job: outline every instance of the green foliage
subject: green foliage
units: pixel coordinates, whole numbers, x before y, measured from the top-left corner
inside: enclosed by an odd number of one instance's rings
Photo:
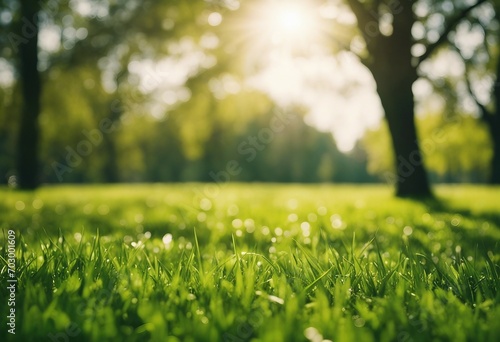
[[[470,116],[456,116],[449,119],[438,116],[429,116],[421,120],[421,143],[427,158],[427,164],[431,170],[435,172],[437,179],[447,181],[483,182],[489,178],[490,161],[492,154],[492,145],[488,134],[488,130],[484,123]]]
[[[235,180],[314,182],[320,181],[353,182],[376,180],[366,172],[367,154],[369,174],[378,175],[392,169],[389,136],[385,131],[367,134],[364,145],[345,155],[340,153],[330,135],[314,130],[301,122],[289,126],[249,163],[238,150],[238,146],[268,127],[276,106],[265,94],[249,89],[245,79],[263,66],[248,61],[263,54],[262,47],[253,40],[262,38],[262,31],[246,27],[251,18],[253,7],[266,2],[238,3],[234,1],[120,1],[91,1],[88,9],[73,2],[46,1],[42,3],[40,57],[39,67],[43,81],[40,155],[42,170],[41,181],[46,183],[71,182],[162,181],[211,181],[209,173],[224,170],[228,161],[235,160],[246,168]],[[486,164],[491,154],[482,126],[467,119],[454,128],[440,119],[420,119],[422,146],[436,129],[447,135],[446,140],[426,155],[434,181],[484,181],[488,176]],[[1,68],[8,75],[12,69],[14,83],[4,82],[0,88],[0,183],[5,184],[15,171],[19,108],[21,104],[15,50],[9,39],[19,15],[18,1],[2,1],[3,6],[0,27]],[[420,1],[414,6],[419,23],[414,31],[423,37],[413,37],[423,44],[441,30],[441,25],[433,22],[444,22],[467,4],[463,1],[454,3],[447,1]],[[329,52],[349,46],[367,58],[364,44],[360,44],[353,21],[323,19],[320,26]],[[119,129],[103,136],[102,140],[83,161],[59,178],[54,168],[54,162],[66,166],[68,148],[74,150],[87,137],[82,133],[97,129],[103,119],[110,119]],[[161,87],[177,78],[177,71],[184,68],[183,63],[170,65],[165,71],[154,64],[166,60],[193,63],[198,57],[200,65],[189,72],[184,84],[178,86],[184,93],[184,100],[165,101],[166,90]],[[390,11],[399,9],[399,4],[388,1],[364,1],[371,11],[386,19],[380,34],[387,35],[392,21]],[[489,13],[487,9],[473,14],[463,25],[476,26],[482,23],[479,13]],[[207,19],[212,12],[219,12],[223,17],[221,25],[210,26]],[[494,65],[483,66],[479,59],[470,62],[487,75]],[[148,92],[140,89],[148,79],[155,89]],[[136,63],[152,63],[152,71],[142,70]],[[327,6],[323,1],[313,1],[314,5],[323,12]],[[451,79],[445,85],[460,86],[459,79]],[[340,6],[336,15],[342,17],[348,7]],[[496,53],[495,44],[488,42],[492,55]],[[489,65],[496,62],[495,58],[488,58]],[[228,79],[233,89],[226,89]],[[487,31],[495,31],[494,24]],[[296,110],[300,117],[304,111]]]
[[[348,157],[339,153],[331,136],[317,131],[298,120],[278,134],[251,162],[247,162],[248,156],[237,151],[239,146],[269,127],[277,107],[267,96],[245,85],[245,56],[241,53],[228,53],[220,40],[226,35],[235,33],[225,27],[210,27],[206,19],[213,10],[228,16],[237,16],[229,2],[209,3],[202,1],[137,1],[93,2],[88,12],[69,3],[61,4],[51,1],[43,8],[42,27],[60,37],[60,41],[43,40],[40,45],[40,69],[43,82],[42,112],[39,119],[41,179],[43,183],[115,182],[120,181],[211,181],[210,172],[224,171],[229,160],[236,160],[245,170],[232,180],[285,181],[305,182],[320,181],[368,181],[373,179],[365,171],[365,158],[358,150]],[[5,184],[16,172],[14,168],[18,132],[17,119],[21,101],[17,80],[0,90],[0,183]],[[177,78],[177,72],[201,56],[201,65],[214,58],[216,64],[208,67],[201,66],[189,72],[185,84],[179,86],[186,98],[166,106],[165,94],[172,90],[163,88]],[[92,144],[91,153],[74,155],[79,146],[88,145],[90,132],[99,129],[102,120],[111,120],[115,128],[112,133],[102,133],[102,141]],[[3,17],[16,16],[16,7],[10,2]],[[164,60],[177,61],[164,70],[154,64]],[[208,37],[217,42],[211,47],[204,47],[201,42]],[[140,63],[153,63],[152,71],[136,67]],[[141,91],[141,84],[149,82],[154,90]],[[0,22],[7,32],[15,22]],[[15,54],[4,62],[14,67]],[[228,79],[237,90],[226,91]],[[5,46],[11,55],[12,46]],[[76,159],[75,166],[67,162]]]
[[[187,185],[160,185],[69,187],[44,187],[34,192],[15,192],[2,187],[0,206],[2,241],[0,245],[1,280],[7,277],[4,258],[6,231],[11,228],[17,232],[17,340],[48,340],[72,333],[71,340],[239,341],[313,341],[319,340],[366,341],[400,341],[456,340],[496,341],[500,336],[497,322],[499,313],[499,253],[500,225],[498,188],[451,186],[437,188],[439,201],[422,203],[392,198],[390,189],[383,187],[283,186],[277,185],[191,184]],[[7,312],[6,301],[1,301],[0,311]],[[2,340],[13,340],[3,329]],[[1,286],[2,299],[6,297],[6,288]],[[6,325],[3,314],[0,323]]]
[[[487,129],[483,123],[468,115],[455,115],[451,117],[444,117],[440,115],[428,115],[417,118],[417,125],[419,130],[420,144],[431,179],[437,182],[486,182],[489,176],[490,168],[490,161],[492,154],[492,148]],[[368,171],[372,174],[376,174],[382,177],[387,172],[393,170],[393,156],[391,152],[391,142],[387,126],[384,121],[379,129],[367,132],[363,140],[363,147],[367,150],[368,160]]]

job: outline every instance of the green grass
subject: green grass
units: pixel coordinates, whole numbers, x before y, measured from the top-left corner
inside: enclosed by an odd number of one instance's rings
[[[181,185],[141,185],[44,187],[32,193],[0,189],[1,340],[36,341],[100,341],[113,340],[136,341],[364,341],[500,341],[500,278],[500,188],[461,186],[437,187],[438,200],[424,203],[392,198],[390,189],[378,186],[360,187],[351,186],[242,184],[223,185],[185,184]],[[16,231],[18,288],[16,300],[16,337],[6,333],[7,293],[6,239],[9,228]]]

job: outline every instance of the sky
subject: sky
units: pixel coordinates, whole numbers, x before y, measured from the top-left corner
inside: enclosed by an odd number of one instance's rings
[[[263,70],[249,80],[250,85],[268,94],[279,106],[286,107],[290,105],[297,104],[304,106],[308,111],[305,119],[307,123],[321,131],[332,132],[338,147],[342,151],[350,151],[356,142],[364,133],[366,129],[378,127],[383,114],[381,104],[376,92],[375,84],[369,72],[357,59],[354,55],[344,52],[335,57],[326,55],[318,54],[300,58],[289,58],[285,57],[272,59]]]
[[[322,25],[326,20],[333,19],[351,24],[356,22],[349,10],[342,10],[338,5],[317,7],[305,1],[283,1],[266,2],[266,7],[250,9],[247,30],[255,32],[250,39],[254,45],[260,49],[259,57],[257,63],[265,66],[249,79],[248,84],[266,93],[280,106],[285,107],[296,103],[307,110],[306,122],[320,130],[332,133],[340,150],[348,152],[367,129],[376,127],[384,114],[377,94],[374,81],[369,72],[357,59],[356,55],[345,51],[334,55],[328,48],[333,43]]]

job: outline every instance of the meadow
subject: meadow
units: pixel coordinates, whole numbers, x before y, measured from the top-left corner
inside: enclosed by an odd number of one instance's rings
[[[311,341],[500,341],[500,320],[500,188],[478,186],[437,186],[437,200],[419,201],[393,198],[391,188],[380,186],[290,185],[267,184],[192,184],[45,186],[31,193],[0,188],[0,285],[1,341]],[[8,333],[8,287],[7,243],[9,229],[16,233],[15,275],[18,280],[15,301],[16,335]]]

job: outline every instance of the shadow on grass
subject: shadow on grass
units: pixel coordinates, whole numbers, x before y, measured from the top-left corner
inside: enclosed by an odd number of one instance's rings
[[[444,227],[438,228],[434,224],[426,225],[419,225],[418,229],[424,230],[426,234],[432,234],[439,233],[440,229],[448,230],[453,238],[453,242],[459,244],[464,251],[472,252],[481,254],[498,249],[500,240],[500,213],[494,212],[474,212],[470,209],[460,208],[451,205],[449,200],[437,197],[421,199],[417,201],[427,207],[428,213],[435,218],[444,223]],[[421,246],[425,249],[429,250],[428,244],[421,242]]]

